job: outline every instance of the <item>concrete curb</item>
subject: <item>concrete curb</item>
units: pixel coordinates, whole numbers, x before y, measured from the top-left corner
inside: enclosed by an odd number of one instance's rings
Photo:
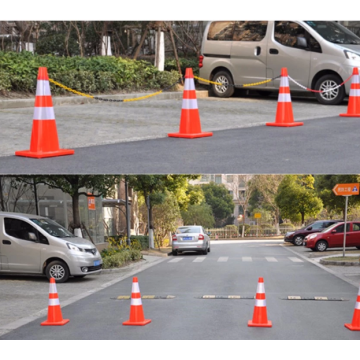
[[[67,105],[83,104],[87,104],[102,103],[102,101],[96,100],[81,96],[53,96],[52,98],[54,106]],[[10,99],[0,100],[0,109],[22,108],[29,107],[34,107],[35,97],[25,99]],[[151,94],[149,93],[143,93],[139,94],[133,94],[101,95],[95,95],[102,98],[114,100],[119,100],[135,98]],[[182,99],[183,93],[182,91],[175,91],[173,92],[165,92],[155,96],[153,99],[161,100],[176,99]],[[208,97],[208,93],[205,89],[200,91],[196,91],[197,98],[204,98]]]
[[[355,262],[355,261],[350,262],[340,261],[335,261],[324,259],[320,259],[320,263],[326,265],[349,266],[360,266],[360,261]]]

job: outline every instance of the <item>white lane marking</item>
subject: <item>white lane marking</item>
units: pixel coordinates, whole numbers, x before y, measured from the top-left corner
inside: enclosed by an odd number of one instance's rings
[[[265,257],[268,262],[277,262],[279,261],[275,258],[273,257]]]
[[[170,264],[171,262],[174,263],[178,262],[184,259],[182,258],[176,258],[169,261]]]
[[[252,260],[252,257],[242,257],[242,261],[249,262],[253,261]]]
[[[229,258],[230,257],[218,257],[220,258],[216,261],[219,262],[227,262]]]
[[[198,257],[194,260],[192,261],[194,262],[203,262],[205,259],[205,257]]]
[[[294,262],[302,262],[304,261],[296,257],[289,257],[290,260]]]

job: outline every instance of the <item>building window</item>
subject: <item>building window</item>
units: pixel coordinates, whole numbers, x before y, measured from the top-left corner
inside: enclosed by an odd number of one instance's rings
[[[221,184],[222,182],[222,176],[220,175],[215,175],[215,183],[217,184]]]
[[[232,183],[234,180],[234,176],[232,175],[227,175],[226,181],[229,183]]]

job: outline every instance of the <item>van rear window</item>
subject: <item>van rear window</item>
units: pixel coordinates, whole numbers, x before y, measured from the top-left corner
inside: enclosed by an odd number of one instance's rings
[[[267,21],[216,21],[211,23],[208,33],[207,40],[224,41],[261,41],[265,37],[268,23]]]
[[[209,40],[228,41],[232,41],[234,27],[235,21],[214,21],[216,22],[212,22],[209,28],[207,39]]]

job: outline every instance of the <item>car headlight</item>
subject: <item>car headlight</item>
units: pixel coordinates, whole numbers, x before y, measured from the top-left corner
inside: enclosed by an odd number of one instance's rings
[[[294,234],[296,232],[292,231],[294,232],[288,232],[286,233],[286,237],[288,237]]]
[[[80,251],[82,252],[83,250],[75,245],[71,243],[66,243],[66,244],[70,250],[76,251]]]
[[[310,234],[312,235],[308,235],[307,238],[308,240],[311,239],[315,238],[317,235],[315,234]]]
[[[360,63],[360,55],[347,50],[344,50],[345,56],[349,59],[355,61],[359,61]]]

